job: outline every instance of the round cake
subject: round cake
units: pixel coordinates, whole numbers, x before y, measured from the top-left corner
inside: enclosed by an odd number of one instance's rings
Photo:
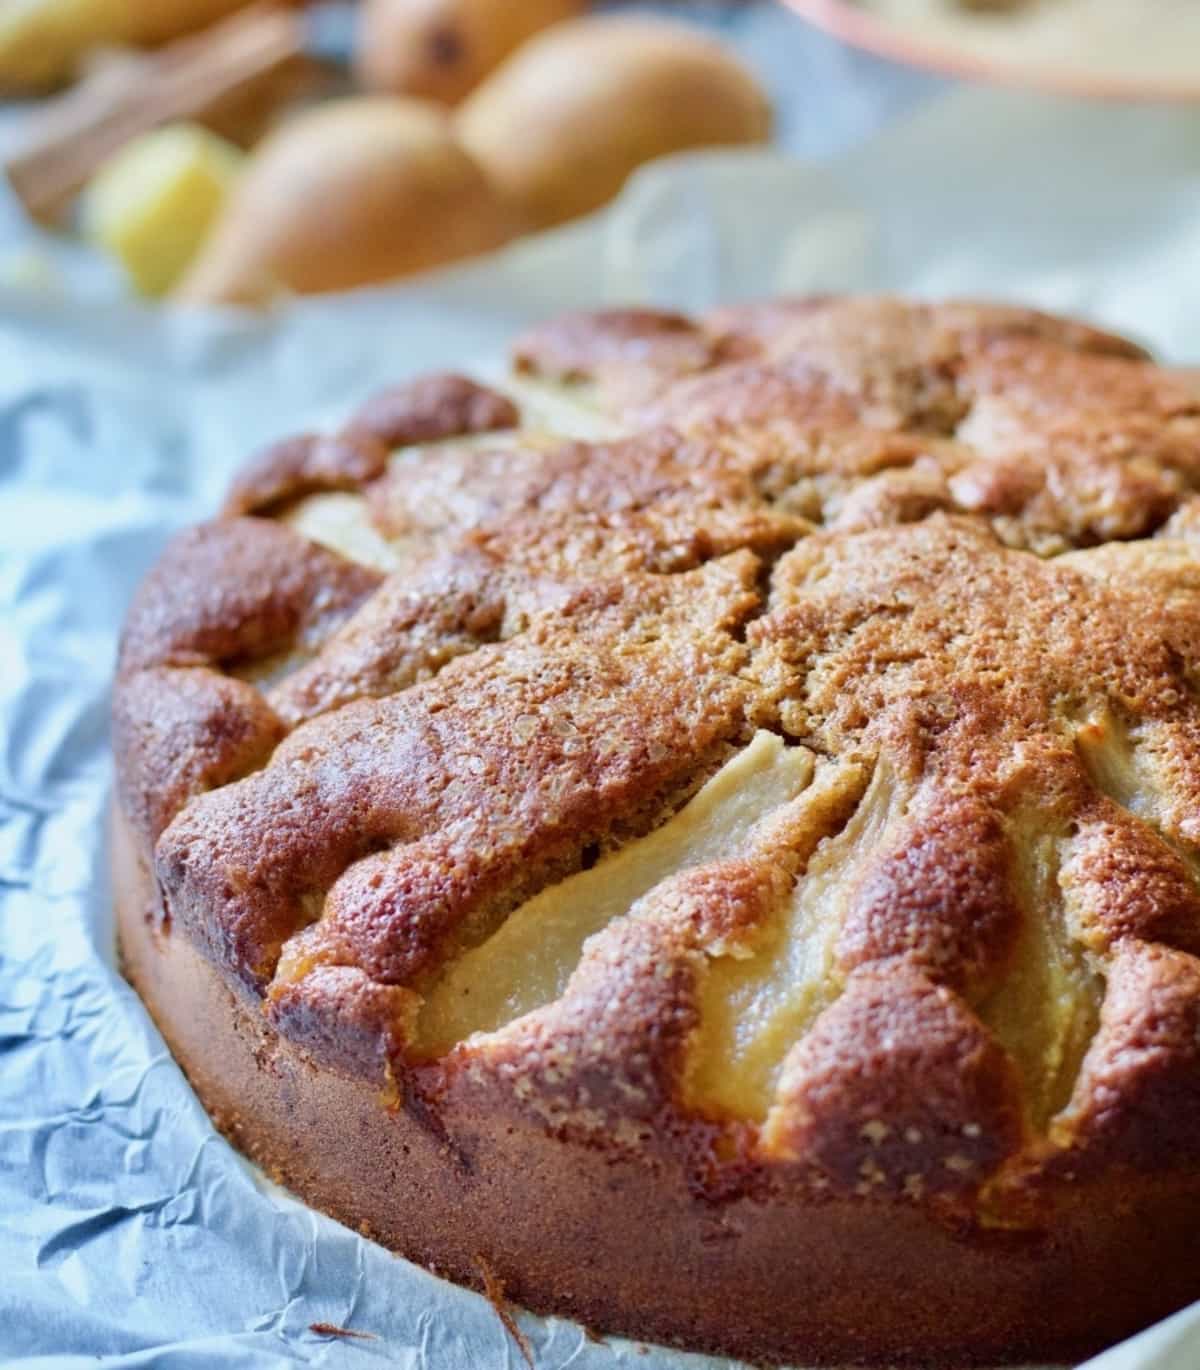
[[[956,1365],[1083,1356],[1200,1296],[1200,494],[1200,389],[1120,337],[1026,309],[809,296],[731,307],[697,320],[644,309],[566,316],[517,339],[509,372],[431,375],[376,395],[339,429],[277,443],[243,468],[218,519],[177,537],[140,588],[124,630],[115,695],[117,900],[123,964],[218,1127],[313,1205],[438,1272],[606,1331],[758,1360]]]

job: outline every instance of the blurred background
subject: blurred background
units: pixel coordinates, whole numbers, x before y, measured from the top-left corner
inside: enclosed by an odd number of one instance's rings
[[[1048,90],[1076,103],[1195,112],[1200,95],[1200,5],[1190,0],[823,0],[588,4],[586,0],[343,0],[310,4],[204,0],[0,0],[0,153],[7,175],[0,197],[0,289],[29,296],[139,297],[172,305],[264,307],[293,295],[337,291],[403,278],[479,255],[592,213],[612,199],[639,165],[695,148],[771,144],[811,163],[831,161],[964,84],[995,83],[1017,104],[1025,91]]]

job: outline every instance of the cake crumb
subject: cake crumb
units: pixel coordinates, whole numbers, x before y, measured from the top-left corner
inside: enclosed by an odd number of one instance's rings
[[[475,1262],[483,1278],[485,1295],[507,1333],[516,1345],[529,1370],[535,1370],[535,1365],[530,1344],[527,1338],[518,1326],[506,1301],[503,1282],[483,1256],[476,1254]]]
[[[350,1329],[328,1322],[314,1322],[309,1324],[309,1330],[317,1335],[341,1338],[365,1340],[377,1340],[377,1334],[369,1332]]]

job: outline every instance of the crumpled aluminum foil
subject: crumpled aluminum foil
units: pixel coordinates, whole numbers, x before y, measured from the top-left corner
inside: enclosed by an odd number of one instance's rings
[[[391,1364],[417,1369],[522,1365],[520,1354],[486,1300],[443,1283],[290,1199],[257,1176],[214,1131],[114,962],[104,826],[109,787],[108,686],[124,604],[171,531],[210,512],[234,464],[261,441],[342,415],[372,388],[420,369],[498,354],[513,326],[562,308],[641,298],[695,308],[723,297],[805,288],[885,288],[1007,296],[1086,313],[1146,337],[1179,361],[1200,358],[1200,122],[1188,111],[1123,110],[966,92],[825,169],[802,168],[771,155],[708,155],[650,169],[611,213],[421,285],[304,304],[266,321],[186,320],[128,308],[0,294],[0,1360],[18,1366],[216,1367]],[[622,1342],[594,1344],[573,1324],[518,1314],[538,1367],[548,1370],[717,1364]],[[1094,1370],[1190,1370],[1200,1363],[1200,1308],[1096,1360]],[[353,1340],[316,1330],[324,1324],[365,1334]]]

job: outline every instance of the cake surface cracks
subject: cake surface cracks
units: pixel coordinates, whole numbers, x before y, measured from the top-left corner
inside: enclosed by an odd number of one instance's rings
[[[520,339],[512,391],[445,375],[386,392],[334,435],[312,435],[264,453],[236,483],[223,519],[178,541],[146,584],[127,625],[115,708],[122,806],[153,859],[166,935],[187,937],[271,1026],[322,1065],[430,1100],[459,1076],[509,1092],[514,1107],[567,1134],[616,1136],[692,1159],[690,1131],[777,1183],[920,1204],[964,1206],[1061,1165],[1179,1166],[1199,1107],[1200,559],[1200,399],[1122,338],[1011,307],[811,298],[723,310],[703,321],[639,311],[570,318]]]

